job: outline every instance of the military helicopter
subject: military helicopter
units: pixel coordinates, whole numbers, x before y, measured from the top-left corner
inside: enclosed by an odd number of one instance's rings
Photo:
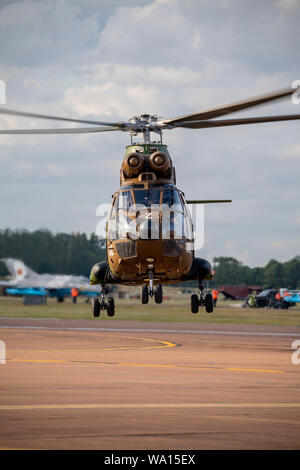
[[[0,114],[85,124],[93,126],[81,128],[0,130],[0,134],[64,134],[121,131],[130,132],[131,142],[126,148],[120,171],[120,188],[114,193],[106,228],[107,260],[96,263],[91,269],[90,284],[100,284],[101,289],[92,306],[94,316],[99,317],[101,310],[106,310],[109,317],[115,316],[114,298],[110,297],[106,301],[106,286],[110,284],[121,284],[131,286],[141,286],[141,302],[146,305],[153,296],[156,303],[160,304],[163,300],[162,285],[195,280],[199,282],[199,295],[195,294],[191,295],[191,312],[197,314],[201,305],[209,313],[213,312],[213,303],[212,294],[204,292],[203,281],[213,279],[214,273],[210,264],[207,260],[194,256],[194,237],[191,214],[188,208],[188,204],[225,203],[232,200],[186,200],[184,194],[176,185],[175,169],[167,147],[162,140],[162,131],[180,128],[197,129],[292,120],[300,119],[300,114],[245,117],[232,119],[215,119],[223,116],[280,99],[286,98],[299,91],[294,89],[285,89],[266,95],[252,98],[235,103],[166,120],[156,115],[143,114],[121,122],[106,122],[94,120],[73,119],[5,109],[0,109]],[[151,133],[158,135],[157,140],[151,140]],[[135,141],[136,136],[142,136],[142,142]]]

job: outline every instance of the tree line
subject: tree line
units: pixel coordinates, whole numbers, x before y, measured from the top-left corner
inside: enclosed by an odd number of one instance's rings
[[[10,257],[20,259],[32,269],[39,273],[49,273],[83,275],[88,276],[93,265],[106,257],[105,242],[94,234],[88,236],[84,233],[61,233],[53,234],[50,230],[42,229],[35,231],[0,229],[0,258]],[[294,258],[282,263],[272,259],[263,267],[256,267],[252,268],[245,265],[240,261],[232,257],[214,257],[213,262],[213,267],[215,271],[215,276],[212,285],[217,286],[225,284],[234,285],[244,284],[249,285],[259,285],[265,287],[287,287],[291,289],[300,288],[300,256],[295,256]],[[5,276],[7,272],[4,265],[0,262],[0,276]]]
[[[105,241],[98,238],[94,233],[88,237],[85,233],[70,233],[72,234],[61,233],[53,234],[51,231],[43,229],[30,232],[26,230],[7,230],[0,230],[0,258],[13,258],[20,259],[33,270],[39,273],[84,275],[88,276],[93,265],[100,260],[105,259],[106,254],[105,245]],[[0,265],[0,276],[4,276],[8,273],[2,262]]]
[[[213,267],[215,271],[214,284],[216,286],[227,284],[228,285],[236,285],[240,284],[253,285],[259,285],[268,288],[275,288],[286,287],[290,289],[300,289],[300,256],[295,256],[294,258],[282,263],[272,258],[264,267],[256,267],[252,268],[245,265],[243,263],[232,257],[215,257],[213,260]]]

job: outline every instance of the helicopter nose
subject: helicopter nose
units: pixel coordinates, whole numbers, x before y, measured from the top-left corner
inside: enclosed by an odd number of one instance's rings
[[[154,239],[159,239],[159,224],[154,221],[150,219],[146,219],[140,223],[138,237],[143,240]]]

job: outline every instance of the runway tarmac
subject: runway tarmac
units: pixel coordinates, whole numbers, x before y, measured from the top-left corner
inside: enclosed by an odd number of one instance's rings
[[[292,342],[300,339],[300,327],[274,327],[260,326],[141,322],[38,319],[2,319],[0,321],[0,339],[6,344],[6,365],[0,365],[0,448],[5,449],[170,449],[300,449],[300,364],[292,364]]]

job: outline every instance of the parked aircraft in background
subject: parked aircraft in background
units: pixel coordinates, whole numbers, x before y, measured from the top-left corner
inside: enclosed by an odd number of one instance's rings
[[[1,281],[1,285],[7,286],[7,293],[14,295],[48,295],[51,297],[57,297],[58,300],[63,300],[64,296],[69,296],[72,288],[78,288],[80,295],[91,297],[95,297],[100,289],[96,286],[91,286],[89,283],[89,279],[83,276],[52,274],[39,274],[29,268],[23,261],[11,258],[2,258],[0,261],[4,263],[10,274],[11,278],[7,281]]]

